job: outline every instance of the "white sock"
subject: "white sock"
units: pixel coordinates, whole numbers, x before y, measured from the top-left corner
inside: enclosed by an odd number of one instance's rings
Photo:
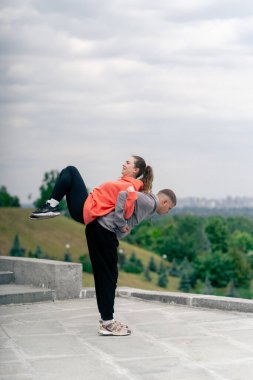
[[[56,200],[52,198],[46,202],[48,203],[52,206],[50,207],[54,207],[58,206],[59,202],[59,201]]]

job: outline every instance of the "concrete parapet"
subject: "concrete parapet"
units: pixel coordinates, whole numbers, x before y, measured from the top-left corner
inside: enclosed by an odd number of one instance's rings
[[[55,298],[55,292],[49,289],[36,287],[29,285],[25,285],[10,284],[6,285],[0,285],[0,305],[15,304],[20,304],[37,302],[48,301],[53,301]]]
[[[14,273],[16,284],[22,284],[31,285],[54,290],[56,299],[62,299],[79,298],[82,287],[82,265],[77,263],[73,263],[41,259],[21,258],[4,256],[0,256],[0,271],[10,271]]]
[[[253,313],[253,300],[237,298],[203,295],[187,293],[171,292],[156,291],[152,291],[130,288],[122,288],[117,288],[117,295],[121,297],[134,297],[146,300],[153,301],[157,301],[171,304],[184,305],[192,307],[199,307],[204,308],[224,310],[244,312]]]
[[[14,282],[15,279],[14,274],[13,272],[7,271],[0,271],[0,285],[4,284],[8,284]]]
[[[80,298],[92,298],[96,297],[95,290],[95,288],[91,287],[86,287],[88,288],[83,288],[80,293]]]

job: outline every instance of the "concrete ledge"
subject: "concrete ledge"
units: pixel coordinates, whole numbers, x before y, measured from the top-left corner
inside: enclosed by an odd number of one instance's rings
[[[37,302],[48,301],[53,301],[55,297],[54,290],[44,289],[28,285],[23,285],[9,284],[7,285],[1,285],[0,290],[0,305],[13,304],[20,304]]]
[[[89,287],[91,288],[83,288],[80,293],[80,298],[92,298],[96,297],[95,288]]]
[[[79,298],[82,287],[82,264],[64,262],[52,260],[21,258],[5,256],[0,256],[0,271],[10,271],[14,273],[16,284],[22,284],[31,285],[43,288],[54,290],[56,299],[62,299]]]
[[[187,293],[155,291],[150,291],[138,289],[130,288],[118,288],[116,295],[122,297],[133,297],[137,298],[151,301],[155,301],[177,305],[183,305],[193,307],[199,307],[203,308],[225,310],[242,312],[253,313],[253,300],[237,298],[227,297],[212,296],[195,294]]]
[[[0,285],[4,284],[8,284],[14,282],[15,279],[14,274],[13,272],[7,271],[0,271]]]

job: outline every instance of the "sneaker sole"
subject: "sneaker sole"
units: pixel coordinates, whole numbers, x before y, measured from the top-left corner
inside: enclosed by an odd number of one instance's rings
[[[61,213],[48,213],[46,214],[41,214],[33,215],[33,213],[30,217],[30,219],[35,220],[47,219],[55,217],[61,215]]]
[[[105,330],[106,331],[103,331],[99,330],[99,335],[104,336],[127,336],[131,334],[131,331],[125,334],[115,333],[110,332]]]

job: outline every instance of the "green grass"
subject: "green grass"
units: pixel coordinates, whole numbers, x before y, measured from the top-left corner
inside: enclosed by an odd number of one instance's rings
[[[66,244],[70,244],[70,251],[73,262],[79,262],[79,257],[84,254],[88,254],[85,232],[85,227],[69,218],[61,216],[56,218],[44,220],[31,220],[29,217],[33,209],[13,208],[1,208],[0,217],[0,254],[5,256],[9,254],[15,235],[18,234],[20,239],[20,243],[26,250],[26,256],[29,251],[34,252],[38,244],[46,254],[52,259],[63,261],[64,257],[64,253],[66,249]],[[152,283],[145,280],[143,274],[138,275],[124,272],[119,272],[118,286],[123,286],[153,290],[164,290],[177,291],[178,283],[178,278],[170,277],[167,289],[163,288],[157,286],[157,274],[151,273],[152,279]],[[156,254],[121,241],[119,247],[123,249],[127,258],[134,252],[139,259],[141,259],[146,268],[152,255],[158,267],[161,258]],[[93,274],[83,273],[83,284],[85,287],[94,286]]]
[[[152,278],[152,282],[147,282],[144,278],[142,274],[140,275],[122,272],[120,270],[119,275],[118,282],[118,286],[129,287],[148,290],[172,291],[178,291],[178,287],[179,279],[174,277],[169,277],[169,283],[167,287],[168,288],[162,288],[156,285],[157,281],[157,274],[151,273]],[[83,286],[86,287],[94,287],[94,282],[93,275],[88,273],[83,273]]]
[[[78,259],[81,254],[87,254],[88,252],[85,236],[85,230],[83,225],[79,224],[68,218],[61,216],[56,218],[44,220],[33,220],[29,219],[32,209],[12,208],[1,208],[0,217],[0,251],[1,255],[8,255],[13,242],[15,234],[19,235],[21,245],[26,249],[26,252],[35,250],[38,244],[42,249],[50,258],[63,261],[66,248],[66,244],[70,244],[70,249],[73,261],[78,263]]]

